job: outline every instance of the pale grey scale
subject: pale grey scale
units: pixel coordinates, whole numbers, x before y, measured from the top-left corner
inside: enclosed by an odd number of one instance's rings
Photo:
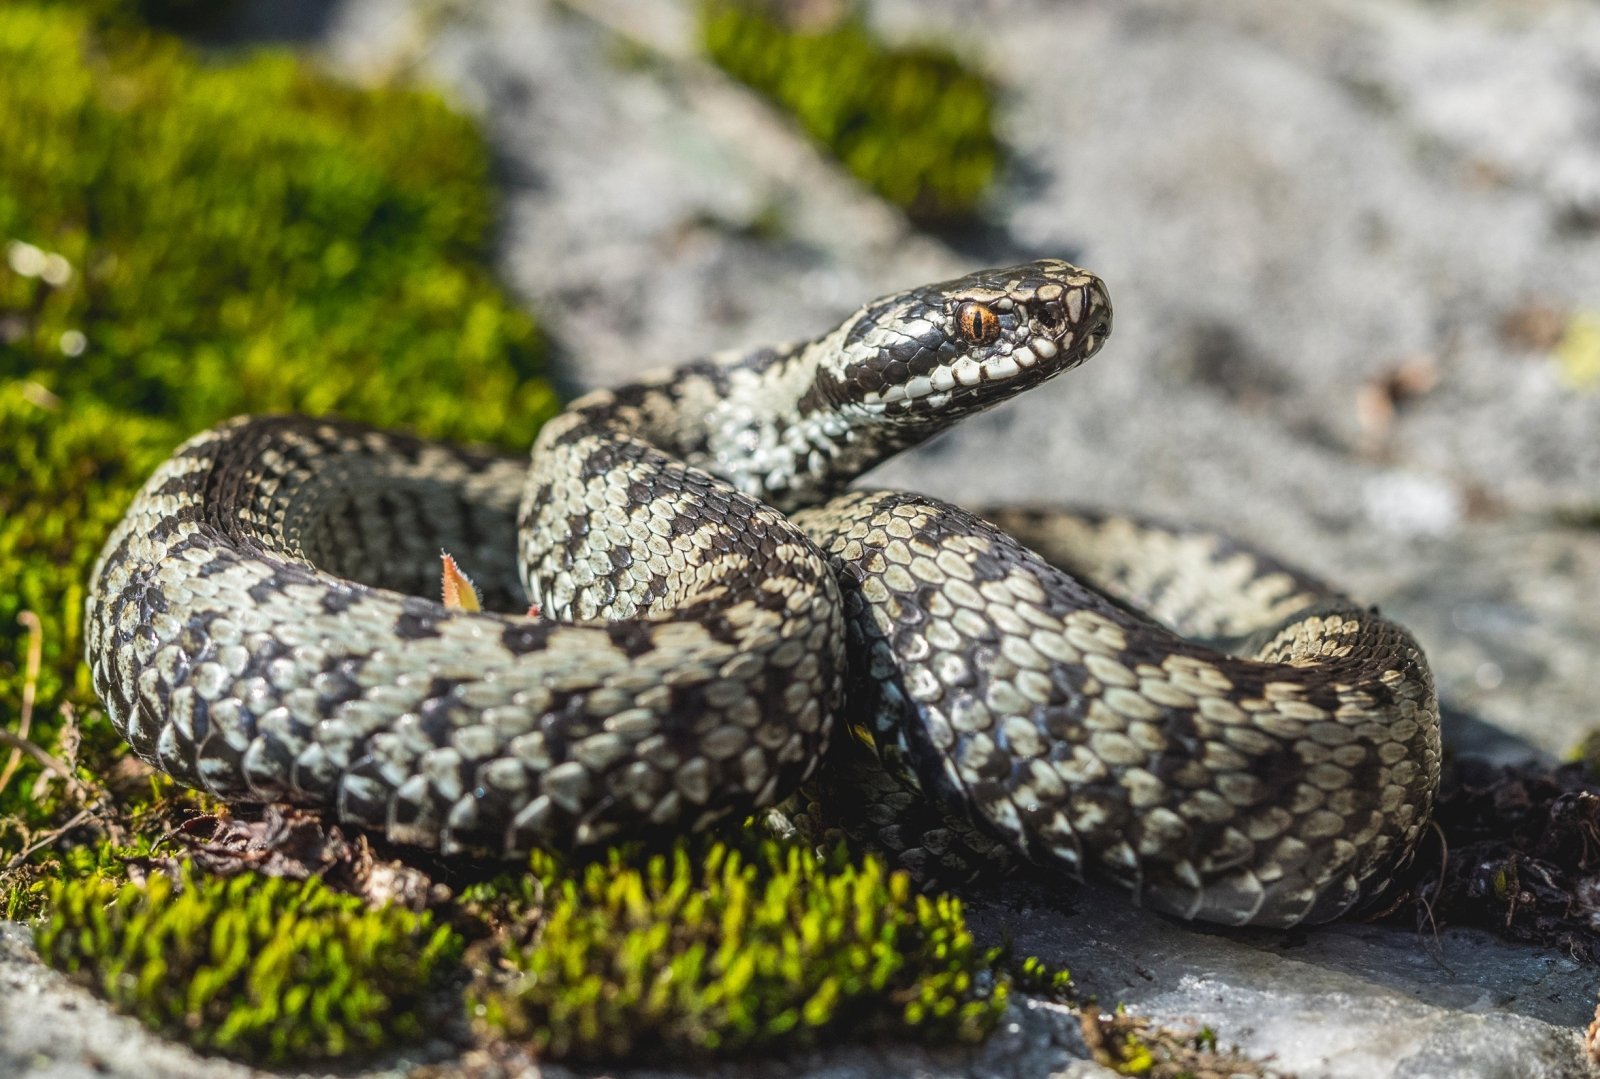
[[[985,859],[995,838],[1042,865],[1109,876],[1133,887],[1146,905],[1183,916],[1224,922],[1286,925],[1335,917],[1380,890],[1425,826],[1439,772],[1437,705],[1422,652],[1404,630],[1306,576],[1213,535],[1175,544],[1172,530],[1122,518],[1110,532],[1171,557],[1140,569],[1175,594],[1203,589],[1218,560],[1249,559],[1256,577],[1235,582],[1240,598],[1231,611],[1191,621],[1211,635],[1257,636],[1246,657],[1228,655],[1193,643],[1094,590],[1101,587],[1135,599],[1116,557],[1087,558],[1088,538],[1105,534],[1106,517],[1035,513],[1024,523],[1033,535],[1049,537],[1093,589],[963,510],[904,494],[859,494],[796,518],[832,557],[844,588],[852,657],[851,718],[876,749],[884,773],[869,783],[925,790],[960,824],[975,824],[986,834],[961,855],[925,858],[937,870]]]

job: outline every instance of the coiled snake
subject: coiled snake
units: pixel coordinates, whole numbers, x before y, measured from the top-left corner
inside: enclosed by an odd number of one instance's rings
[[[1093,355],[1110,329],[1111,305],[1099,280],[1064,262],[1042,261],[897,293],[869,304],[819,339],[715,358],[580,399],[539,433],[531,465],[342,422],[298,417],[237,418],[187,441],[150,479],[105,547],[88,593],[88,662],[113,722],[141,756],[183,782],[230,799],[318,804],[403,842],[450,848],[585,847],[629,836],[685,831],[778,802],[815,772],[834,731],[835,756],[794,818],[868,834],[928,873],[983,865],[998,846],[1074,874],[1092,870],[1128,883],[1145,904],[1190,918],[1283,925],[1335,917],[1383,885],[1425,826],[1438,776],[1438,723],[1429,671],[1406,631],[1296,572],[1219,537],[1119,517],[1003,510],[986,521],[945,503],[900,493],[837,493],[856,474],[964,416],[1053,377]],[[443,548],[482,583],[491,610],[542,608],[542,617],[450,609],[433,600]]]

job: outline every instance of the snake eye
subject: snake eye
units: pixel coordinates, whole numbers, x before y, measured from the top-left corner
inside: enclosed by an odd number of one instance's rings
[[[956,319],[958,328],[962,336],[972,344],[986,344],[992,341],[998,336],[1000,329],[999,319],[990,308],[980,303],[970,301],[964,303],[958,308]]]

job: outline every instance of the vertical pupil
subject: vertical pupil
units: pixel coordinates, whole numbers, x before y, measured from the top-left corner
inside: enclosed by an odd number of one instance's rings
[[[967,337],[980,343],[988,337],[990,312],[977,303],[967,303],[961,313],[963,330]]]

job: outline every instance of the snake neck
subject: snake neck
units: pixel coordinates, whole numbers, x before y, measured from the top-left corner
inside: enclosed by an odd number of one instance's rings
[[[644,441],[670,455],[725,480],[737,489],[786,513],[825,501],[860,473],[931,436],[937,426],[887,421],[882,409],[833,399],[824,367],[838,351],[840,330],[823,337],[745,353],[722,353],[667,372],[653,373],[630,385],[588,394],[545,430],[541,439],[554,441],[601,429]]]
[[[729,392],[722,400],[705,403],[701,421],[703,444],[685,448],[688,462],[722,477],[742,491],[787,512],[824,502],[868,469],[927,439],[938,426],[891,420],[882,407],[837,398],[829,367],[840,353],[841,330],[814,340],[737,358],[724,366]]]

